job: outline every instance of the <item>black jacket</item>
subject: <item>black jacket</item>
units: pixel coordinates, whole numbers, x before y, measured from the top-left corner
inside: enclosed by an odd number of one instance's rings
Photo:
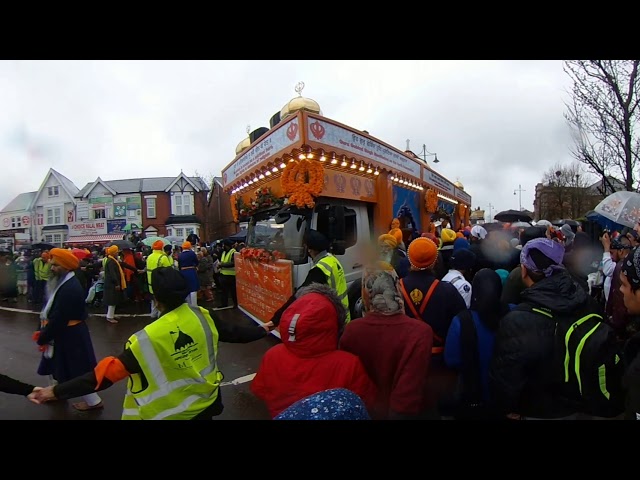
[[[555,321],[545,315],[516,309],[507,314],[502,320],[497,333],[489,379],[490,389],[494,402],[506,413],[517,413],[521,415],[539,418],[559,418],[576,413],[562,401],[554,391],[554,372],[553,365]],[[570,315],[583,315],[591,311],[597,311],[591,299],[567,272],[563,271],[540,281],[521,292],[522,302],[534,307],[542,307],[550,309],[555,318]]]
[[[623,385],[626,391],[626,401],[624,418],[627,420],[640,420],[640,354],[640,333],[637,333],[627,341],[624,351],[624,360],[627,365],[623,379]]]

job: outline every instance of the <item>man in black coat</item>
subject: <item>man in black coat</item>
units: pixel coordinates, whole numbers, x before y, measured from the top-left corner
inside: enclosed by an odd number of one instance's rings
[[[520,295],[521,302],[532,308],[547,309],[551,317],[523,309],[520,305],[504,317],[497,332],[489,378],[491,393],[497,405],[509,419],[574,419],[577,412],[559,397],[554,388],[554,347],[556,322],[554,318],[577,315],[581,317],[596,310],[591,298],[576,282],[562,265],[564,247],[559,243],[547,238],[537,238],[526,243],[521,252],[521,273],[525,288]]]

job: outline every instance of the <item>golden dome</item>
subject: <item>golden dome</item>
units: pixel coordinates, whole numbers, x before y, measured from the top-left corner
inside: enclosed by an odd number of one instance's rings
[[[235,151],[237,156],[238,155],[249,147],[251,143],[249,137],[246,137],[245,139],[240,142],[237,146]]]
[[[296,91],[299,97],[295,97],[283,106],[280,113],[280,120],[284,120],[287,116],[292,115],[301,110],[317,114],[321,114],[321,110],[319,104],[314,100],[301,96],[301,92],[304,87],[304,82],[299,82],[296,86]]]
[[[460,181],[456,181],[454,184],[455,186],[461,190],[464,190],[464,186],[463,185]]]

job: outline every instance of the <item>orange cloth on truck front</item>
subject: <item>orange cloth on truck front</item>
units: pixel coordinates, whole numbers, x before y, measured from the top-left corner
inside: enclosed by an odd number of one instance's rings
[[[96,379],[96,385],[95,390],[98,391],[105,377],[106,378],[113,383],[115,383],[129,376],[130,374],[126,369],[123,363],[118,358],[110,356],[101,360],[95,368],[94,372]]]

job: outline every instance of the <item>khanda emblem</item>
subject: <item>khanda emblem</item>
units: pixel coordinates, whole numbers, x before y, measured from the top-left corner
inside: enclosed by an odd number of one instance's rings
[[[287,129],[286,133],[288,138],[292,141],[296,138],[298,131],[298,125],[296,122],[292,122]]]
[[[414,304],[420,304],[423,298],[423,293],[420,289],[415,289],[411,291],[410,296],[410,297]]]
[[[361,183],[360,179],[358,178],[353,177],[350,181],[351,186],[352,190],[352,193],[358,196],[360,195]]]
[[[373,197],[374,195],[374,185],[373,180],[369,179],[366,179],[364,185],[366,193],[367,193],[367,197]]]
[[[338,193],[344,193],[345,189],[346,181],[345,177],[341,174],[335,174],[334,177],[334,182],[336,186]]]
[[[181,331],[178,326],[178,332],[171,331],[169,332],[174,342],[174,347],[176,352],[181,350],[186,347],[194,344],[195,342],[191,336]]]
[[[319,140],[322,139],[325,133],[325,129],[316,119],[316,122],[312,123],[309,128],[314,137]]]

